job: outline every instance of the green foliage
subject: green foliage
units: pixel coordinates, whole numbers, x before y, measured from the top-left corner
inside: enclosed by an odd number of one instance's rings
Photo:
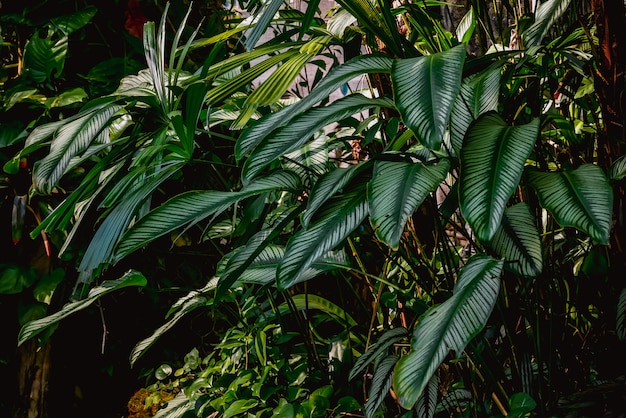
[[[595,150],[601,125],[592,80],[591,29],[566,0],[542,2],[532,21],[524,8],[487,11],[485,3],[475,2],[454,30],[446,30],[428,2],[395,7],[385,2],[341,0],[328,23],[310,10],[280,10],[282,2],[246,3],[255,21],[227,20],[224,34],[207,36],[200,27],[187,29],[194,14],[182,13],[176,30],[170,35],[166,6],[160,23],[144,25],[143,44],[147,68],[123,78],[116,92],[93,98],[73,114],[35,125],[19,139],[2,138],[6,144],[25,143],[4,169],[15,175],[23,158],[34,159],[31,196],[54,201],[53,209],[30,234],[57,234],[61,256],[74,257],[79,275],[73,302],[47,317],[24,325],[20,343],[127,282],[123,279],[91,284],[121,266],[152,270],[170,254],[180,255],[180,268],[199,272],[166,314],[166,322],[137,344],[129,356],[133,366],[167,332],[173,332],[184,317],[209,315],[212,328],[205,337],[214,343],[187,354],[181,367],[159,366],[145,406],[168,404],[156,416],[324,416],[361,409],[365,416],[431,416],[450,411],[479,416],[499,413],[520,416],[555,409],[562,393],[581,389],[595,378],[597,360],[566,354],[573,346],[590,356],[608,334],[597,318],[617,307],[617,338],[623,338],[623,295],[608,309],[604,297],[615,285],[593,286],[588,282],[609,283],[609,264],[602,248],[610,243],[613,218],[613,187],[624,178],[623,157],[603,168]],[[35,40],[27,63],[36,84],[52,80],[62,74],[62,37]],[[1,282],[5,293],[21,292],[35,283],[8,272]],[[153,278],[160,287],[178,289],[179,270],[162,268]],[[332,51],[353,42],[368,47],[343,63]],[[85,97],[72,89],[54,103],[73,106]],[[57,278],[42,281],[36,297],[47,300]],[[553,392],[551,382],[563,380],[565,370],[581,374]],[[79,28],[89,20],[85,11],[65,26]],[[370,78],[369,90],[356,88],[356,77]],[[493,12],[511,27],[481,19]],[[577,335],[593,335],[594,348],[587,348]],[[246,51],[230,48],[244,32]],[[261,44],[261,35],[269,28],[277,35]],[[12,106],[33,92],[22,90]],[[511,49],[521,39],[524,53]]]

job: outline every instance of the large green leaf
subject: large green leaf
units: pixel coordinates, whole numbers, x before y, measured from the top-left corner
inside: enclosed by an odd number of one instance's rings
[[[494,113],[487,113],[469,127],[461,153],[460,191],[460,209],[480,241],[487,242],[492,238],[499,226],[505,206],[519,183],[526,160],[532,150],[539,132],[539,119],[532,120],[529,124],[509,127],[500,116]]]
[[[302,222],[306,229],[309,225],[317,211],[321,208],[324,203],[334,195],[342,190],[346,186],[359,174],[371,166],[373,161],[370,160],[344,168],[337,168],[328,172],[320,177],[314,185],[311,191],[309,199],[307,203],[307,209],[303,216]]]
[[[63,34],[68,35],[83,27],[88,24],[98,11],[96,7],[90,5],[83,9],[67,15],[60,16],[50,19],[50,26],[55,29],[60,30]]]
[[[270,114],[265,117],[244,132],[237,142],[235,149],[236,157],[238,161],[278,127],[288,125],[292,119],[321,101],[329,98],[330,94],[352,79],[365,73],[386,73],[390,72],[393,60],[387,57],[378,55],[368,55],[357,57],[330,71],[318,85],[310,93],[297,103]]]
[[[601,168],[592,164],[585,164],[572,171],[546,173],[537,171],[529,171],[528,176],[532,187],[536,190],[541,206],[548,210],[559,224],[564,227],[569,226],[577,228],[587,234],[596,242],[603,245],[607,245],[609,241],[612,217],[613,193],[606,176]]]
[[[524,203],[519,203],[511,207],[505,209],[501,224],[491,240],[490,245],[496,254],[505,260],[505,267],[517,274],[526,277],[534,277],[541,274],[543,266],[541,239],[535,224],[535,219],[528,205]]]
[[[253,177],[277,158],[302,147],[313,134],[327,125],[366,110],[376,107],[386,107],[393,108],[393,102],[386,98],[368,98],[360,94],[355,94],[336,101],[325,107],[319,107],[311,109],[291,121],[290,124],[279,129],[259,143],[245,162],[242,174],[244,182],[250,181]]]
[[[388,394],[392,385],[394,368],[398,361],[398,356],[394,355],[390,355],[381,361],[377,366],[373,376],[368,398],[364,408],[364,413],[366,418],[370,418],[374,417],[376,412]]]
[[[106,294],[119,289],[130,286],[143,287],[147,284],[147,280],[140,272],[130,270],[118,279],[105,281],[99,285],[90,290],[88,296],[84,299],[66,304],[60,311],[41,319],[35,320],[28,323],[23,326],[18,336],[18,345],[35,336],[57,323],[68,316],[78,311],[85,309]]]
[[[30,146],[41,140],[53,128],[55,133],[48,154],[34,165],[33,172],[33,186],[36,191],[43,194],[50,194],[52,190],[61,177],[72,165],[72,160],[88,149],[92,143],[107,144],[109,136],[108,127],[112,120],[113,115],[123,107],[120,105],[110,102],[89,109],[76,118],[62,125],[57,123],[51,124],[50,129],[33,131],[33,138],[29,137],[26,142],[26,146]]]
[[[443,303],[428,310],[415,328],[412,343],[412,352],[404,357],[397,363],[393,380],[393,385],[400,404],[407,409],[412,409],[435,372],[447,355],[452,351],[458,356],[462,353],[467,343],[481,331],[490,316],[499,292],[501,271],[503,262],[484,255],[478,255],[471,258],[461,270],[452,297]]]
[[[35,83],[43,83],[50,80],[53,77],[59,77],[63,70],[68,47],[68,40],[67,36],[58,36],[51,30],[46,38],[40,37],[37,33],[29,39],[24,48],[24,74],[30,77]]]
[[[159,237],[185,225],[194,224],[208,217],[216,216],[241,199],[254,195],[270,191],[287,189],[294,190],[299,187],[299,178],[294,174],[287,171],[281,171],[264,178],[260,178],[243,189],[235,192],[215,191],[190,191],[174,197],[144,216],[123,235],[115,251],[115,262],[119,260],[130,253]]]
[[[461,86],[460,93],[454,103],[451,115],[450,132],[452,145],[457,154],[459,153],[463,143],[463,139],[470,124],[482,114],[497,109],[500,83],[500,68],[493,68],[464,79]]]
[[[549,0],[539,5],[535,13],[535,22],[522,34],[522,38],[525,48],[535,47],[540,45],[544,37],[552,26],[561,16],[566,10],[572,0]]]
[[[352,231],[360,225],[367,215],[367,205],[364,187],[360,187],[349,193],[344,194],[332,200],[320,216],[320,220],[306,230],[301,230],[290,239],[285,250],[285,255],[278,268],[277,275],[277,287],[282,290],[286,289],[300,281],[302,276],[312,265],[315,261],[342,242]]]
[[[407,220],[428,195],[434,191],[445,178],[450,168],[449,160],[441,160],[435,163],[384,161],[378,161],[375,165],[373,178],[368,184],[367,194],[371,221],[378,238],[394,249],[398,247],[401,235]]]
[[[395,61],[391,73],[397,108],[400,112],[406,125],[413,131],[424,146],[431,149],[438,149],[442,142],[452,108],[460,89],[462,77],[462,72],[466,54],[465,45],[462,44],[444,52],[422,57],[407,59],[400,59]]]

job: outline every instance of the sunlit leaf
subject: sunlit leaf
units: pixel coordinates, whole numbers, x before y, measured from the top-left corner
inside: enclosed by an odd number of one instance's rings
[[[535,13],[535,22],[521,35],[524,43],[524,47],[528,48],[540,45],[544,37],[555,22],[556,23],[561,16],[567,9],[571,0],[548,0],[539,5]]]

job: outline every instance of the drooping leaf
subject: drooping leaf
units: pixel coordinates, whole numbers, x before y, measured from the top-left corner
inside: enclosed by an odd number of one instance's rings
[[[559,224],[564,227],[572,226],[586,233],[596,242],[603,245],[607,245],[609,241],[612,217],[613,193],[606,176],[601,168],[592,164],[584,164],[576,169],[569,171],[547,173],[536,171],[529,171],[528,176],[531,185],[537,193],[541,206],[548,210]]]
[[[175,312],[165,324],[154,330],[150,336],[137,343],[133,348],[129,357],[131,368],[139,358],[164,334],[169,330],[183,317],[190,312],[200,307],[208,305],[209,301],[205,294],[215,288],[217,284],[217,279],[212,279],[204,288],[192,291],[188,294],[178,300],[170,310],[170,312],[175,308]]]
[[[434,192],[444,179],[450,168],[449,160],[441,160],[436,163],[406,162],[378,161],[375,165],[373,178],[368,184],[367,194],[371,221],[378,238],[394,249],[398,247],[401,235],[407,220],[430,193]]]
[[[29,322],[22,327],[18,336],[18,345],[35,336],[72,314],[86,308],[103,296],[113,291],[126,287],[134,286],[137,287],[143,287],[147,284],[147,280],[141,273],[131,270],[126,273],[119,279],[106,281],[95,287],[90,290],[88,296],[84,299],[66,304],[61,310],[44,318]]]
[[[65,15],[52,18],[49,23],[51,27],[62,32],[66,36],[72,33],[88,24],[98,11],[96,7],[91,5],[68,15]]]
[[[548,0],[539,5],[535,13],[535,22],[521,35],[526,49],[540,45],[544,37],[552,26],[561,16],[567,9],[571,0]]]
[[[471,123],[484,113],[497,109],[500,84],[500,68],[492,68],[467,78],[463,80],[459,94],[452,109],[450,126],[451,142],[454,149],[458,155],[463,144],[463,139]]]
[[[282,0],[268,0],[261,3],[262,5],[254,14],[254,23],[250,30],[246,32],[245,46],[247,50],[252,50],[254,48],[261,37],[266,31],[270,23],[279,9],[283,2]]]
[[[374,361],[387,354],[389,347],[409,336],[409,333],[407,329],[403,327],[397,327],[384,332],[379,338],[365,353],[358,358],[351,370],[348,379],[351,380],[364,371],[367,366]]]
[[[511,207],[505,209],[501,224],[491,240],[490,245],[496,254],[505,260],[505,268],[509,269],[519,275],[526,277],[535,277],[542,273],[543,265],[541,239],[535,224],[534,218],[528,205],[524,203],[519,203]]]
[[[346,186],[360,173],[372,165],[372,161],[369,160],[364,162],[344,168],[338,168],[330,171],[319,178],[313,187],[307,205],[307,209],[303,216],[302,222],[305,228],[309,225],[318,209],[334,195],[342,190]]]
[[[332,200],[321,215],[319,220],[308,229],[297,232],[288,242],[283,259],[279,265],[277,275],[277,287],[283,291],[299,281],[304,273],[319,258],[342,242],[350,233],[360,225],[367,215],[367,204],[363,186],[349,193],[344,194]]]
[[[382,360],[378,365],[374,373],[368,399],[364,407],[365,417],[368,418],[372,418],[388,394],[392,385],[394,368],[398,360],[398,356],[394,355],[391,355]]]
[[[461,171],[459,181],[460,209],[480,241],[487,242],[492,238],[499,226],[507,202],[518,185],[521,178],[526,160],[531,152],[539,132],[539,118],[525,125],[509,127],[500,116],[494,113],[487,113],[479,118],[468,130],[461,152]]]
[[[81,115],[65,124],[53,124],[50,128],[56,128],[49,153],[35,164],[33,168],[33,186],[38,193],[49,194],[58,181],[71,165],[71,160],[86,150],[94,142],[104,143],[108,142],[108,128],[113,116],[123,106],[113,103],[108,103],[91,108]],[[34,138],[27,139],[27,146],[34,145],[39,140],[46,137],[51,129],[41,130],[33,133]]]
[[[395,60],[392,70],[392,80],[397,107],[400,112],[405,123],[415,134],[423,145],[430,149],[438,149],[441,145],[453,105],[459,92],[462,78],[462,72],[466,54],[464,45],[459,45],[447,51],[423,57]]]
[[[51,80],[52,77],[59,77],[63,70],[66,56],[68,49],[68,40],[67,36],[55,36],[54,32],[50,31],[47,37],[40,37],[37,33],[29,39],[24,48],[24,73],[36,83],[43,83]]]
[[[415,411],[417,415],[417,418],[433,418],[436,410],[437,403],[439,392],[439,381],[437,375],[434,373],[418,400],[415,406]]]
[[[610,168],[609,175],[610,180],[615,181],[623,179],[626,175],[626,155],[622,155],[612,164]]]
[[[242,174],[244,182],[249,181],[264,168],[277,158],[301,147],[315,132],[332,123],[351,116],[362,111],[376,107],[388,107],[393,108],[393,102],[385,98],[377,98],[371,99],[359,94],[356,94],[340,99],[325,107],[319,107],[311,109],[291,121],[289,125],[282,127],[259,143],[245,162]]]
[[[390,58],[378,55],[366,55],[356,57],[330,71],[318,85],[306,96],[298,102],[266,116],[244,132],[237,142],[235,149],[235,157],[239,160],[278,127],[290,124],[293,118],[309,109],[317,103],[328,98],[331,93],[354,78],[366,73],[389,73],[393,62]]]
[[[205,218],[217,215],[241,199],[254,195],[276,190],[296,190],[299,186],[299,178],[294,174],[287,171],[281,171],[263,178],[259,178],[242,190],[234,192],[216,191],[190,191],[174,197],[145,215],[123,235],[115,251],[115,261],[119,261],[123,257],[159,237],[185,225],[195,224]]]
[[[298,310],[302,311],[309,310],[318,310],[331,317],[339,323],[349,327],[357,326],[357,322],[352,317],[349,313],[334,303],[323,297],[311,294],[298,294],[291,297],[294,307]],[[279,314],[282,316],[289,314],[291,308],[285,302],[279,306]]]
[[[315,184],[318,178],[327,171],[329,164],[328,146],[326,142],[327,138],[323,133],[318,133],[311,142],[309,142],[299,149],[285,155],[283,166],[287,169],[299,174],[305,187]]]
[[[477,255],[472,257],[460,271],[452,297],[443,303],[428,310],[423,316],[421,321],[416,325],[412,341],[412,352],[400,359],[396,366],[393,381],[393,386],[400,404],[407,409],[413,408],[429,381],[448,353],[452,351],[458,356],[462,353],[467,343],[481,331],[490,315],[498,295],[500,284],[500,278],[503,262],[484,255]]]

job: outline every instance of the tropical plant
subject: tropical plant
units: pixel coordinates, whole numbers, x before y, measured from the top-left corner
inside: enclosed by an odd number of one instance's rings
[[[331,352],[319,353],[321,327],[311,320],[311,311],[322,310],[340,324],[331,331],[348,342],[351,354],[361,355],[349,377],[363,376],[368,395],[362,411],[367,417],[412,414],[429,417],[445,411],[477,416],[558,412],[569,394],[617,376],[603,367],[603,346],[616,351],[618,336],[623,339],[623,297],[616,299],[621,287],[612,274],[613,185],[623,178],[623,159],[608,167],[597,151],[604,125],[602,100],[592,88],[596,30],[586,9],[567,0],[548,0],[533,10],[511,4],[496,12],[511,19],[511,25],[480,18],[489,14],[484,3],[475,1],[457,27],[446,29],[426,3],[400,5],[342,0],[327,23],[313,19],[314,3],[303,14],[292,10],[276,15],[281,2],[267,2],[252,30],[244,33],[249,51],[220,56],[220,43],[245,29],[242,25],[210,39],[189,40],[180,48],[184,23],[174,36],[169,65],[165,65],[165,17],[157,31],[149,22],[143,32],[149,70],[124,79],[116,94],[93,101],[74,117],[38,127],[30,133],[23,156],[53,137],[51,150],[34,169],[35,191],[51,192],[68,169],[90,162],[81,183],[32,234],[47,230],[71,230],[64,248],[70,246],[91,208],[101,208],[99,226],[81,259],[79,285],[89,287],[92,279],[116,264],[132,266],[134,254],[147,255],[160,244],[187,245],[189,235],[225,253],[213,279],[174,304],[169,321],[136,347],[130,358],[134,362],[184,315],[199,308],[226,306],[240,293],[274,314],[269,321],[250,322],[237,307],[236,323],[221,336],[220,359],[209,357],[197,376],[183,366],[175,409],[228,415],[251,410],[271,415],[304,407],[303,397],[284,396],[286,404],[258,395],[253,386],[271,375],[276,394],[284,390],[277,351],[269,363],[265,339],[270,328],[277,339],[295,329],[304,338],[306,373],[317,384],[332,384],[333,375],[323,368]],[[366,52],[342,63],[315,79],[309,94],[288,103],[281,99],[301,71],[329,46],[354,39],[364,39]],[[202,67],[193,73],[183,71],[188,50],[215,43]],[[333,102],[329,97],[359,75],[371,79],[371,90],[351,91]],[[271,21],[286,22],[275,39],[258,46],[259,35]],[[52,316],[24,326],[20,341],[31,337],[59,318]],[[212,173],[196,183],[188,169],[209,156]],[[214,367],[233,364],[232,381],[212,386]],[[231,359],[237,350],[254,358],[245,367]],[[249,88],[258,76],[279,66],[260,86]],[[483,50],[476,57],[467,53],[468,45],[478,42]],[[250,390],[230,385],[249,378]],[[258,366],[270,363],[275,367],[266,376]],[[228,180],[214,167],[229,166]],[[232,395],[224,402],[214,400],[230,390]]]

